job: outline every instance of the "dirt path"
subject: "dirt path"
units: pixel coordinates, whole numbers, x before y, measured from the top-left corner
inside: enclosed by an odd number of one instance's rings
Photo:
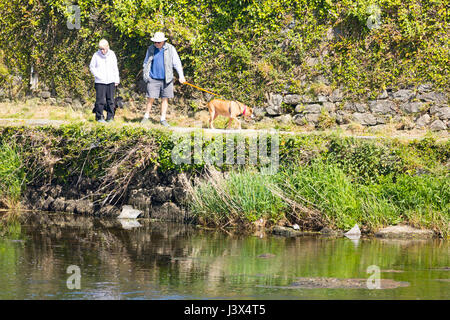
[[[174,132],[183,133],[190,133],[201,129],[205,134],[223,134],[238,133],[247,135],[268,134],[278,133],[284,135],[307,135],[318,134],[331,133],[334,131],[300,131],[296,132],[290,131],[282,131],[273,129],[269,130],[265,129],[233,129],[229,130],[223,129],[215,129],[191,127],[186,127],[172,126],[167,129]],[[42,119],[12,119],[0,118],[0,126],[49,126],[47,125],[56,126],[73,123],[70,121]],[[342,131],[340,134],[344,136],[351,136],[360,139],[366,139],[371,140],[376,139],[397,138],[403,140],[411,140],[425,138],[427,131],[410,133],[401,131],[387,135],[381,135],[377,136],[373,135],[360,135],[349,132]],[[134,122],[126,123],[116,122],[112,124],[104,124],[117,127],[130,126],[142,126],[149,129],[156,128],[165,128],[161,126],[153,124],[147,124],[143,125]],[[437,136],[438,140],[448,140],[449,132],[443,132]],[[88,125],[96,125],[92,122],[87,122]]]

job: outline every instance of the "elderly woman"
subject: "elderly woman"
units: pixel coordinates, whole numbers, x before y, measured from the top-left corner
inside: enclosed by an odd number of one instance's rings
[[[95,78],[96,99],[94,111],[97,122],[111,122],[114,118],[114,96],[115,88],[120,82],[117,60],[115,53],[109,49],[109,45],[107,40],[103,39],[99,41],[99,49],[93,56],[90,63],[90,70]],[[107,114],[106,121],[105,121],[103,111],[106,110]]]

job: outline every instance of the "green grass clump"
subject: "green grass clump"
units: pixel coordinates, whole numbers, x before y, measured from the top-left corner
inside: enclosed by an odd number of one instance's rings
[[[294,201],[310,207],[316,208],[325,216],[328,223],[334,227],[344,230],[348,230],[357,223],[360,225],[366,225],[372,228],[382,225],[400,223],[395,207],[386,198],[378,197],[375,192],[357,183],[353,182],[351,177],[347,175],[338,165],[327,163],[320,161],[314,161],[310,166],[302,167],[295,167],[285,170],[279,174],[280,188],[285,190],[286,196]]]
[[[210,176],[205,182],[201,182],[191,188],[189,205],[192,212],[204,223],[225,227],[236,223],[253,222],[262,217],[272,223],[295,216],[293,210],[295,206],[318,211],[327,225],[343,230],[348,230],[356,224],[371,232],[384,226],[405,223],[418,227],[425,227],[433,229],[439,233],[447,236],[450,213],[450,187],[448,176],[414,176],[403,173],[380,176],[378,181],[370,184],[356,180],[337,164],[316,159],[308,165],[284,167],[274,176],[262,175],[256,171],[241,172],[233,171],[226,177],[217,172]]]
[[[11,146],[5,143],[1,143],[0,146],[0,204],[2,203],[5,205],[13,203],[17,203],[20,199],[22,189],[25,185],[26,176],[21,157],[15,146]]]
[[[230,172],[228,177],[224,178],[222,174],[216,171],[210,171],[209,177],[206,181],[198,183],[196,186],[190,189],[190,196],[189,207],[192,213],[205,223],[224,227],[238,223],[246,225],[259,219],[269,220],[276,223],[282,216],[288,205],[279,197],[272,190],[276,187],[272,181],[272,177],[263,175],[255,171],[239,172]]]
[[[340,229],[347,230],[357,223],[373,231],[378,228],[388,225],[393,225],[403,222],[420,227],[432,228],[444,234],[448,234],[448,224],[450,216],[450,185],[448,176],[433,176],[429,175],[415,176],[404,174],[391,174],[379,177],[379,181],[371,184],[361,183],[351,177],[335,164],[325,162],[317,160],[307,167],[295,167],[280,173],[281,190],[286,190],[286,196],[297,202],[320,210],[331,225]]]

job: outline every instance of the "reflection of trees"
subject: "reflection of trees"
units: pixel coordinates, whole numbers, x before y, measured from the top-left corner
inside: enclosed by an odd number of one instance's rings
[[[121,293],[140,289],[152,291],[144,296],[149,297],[153,294],[169,294],[175,292],[198,297],[218,296],[225,297],[237,294],[242,296],[255,294],[257,285],[274,286],[288,286],[298,277],[366,278],[366,267],[374,264],[383,269],[406,269],[412,266],[421,270],[444,264],[448,265],[448,243],[442,242],[433,243],[420,241],[398,242],[373,239],[369,240],[361,239],[357,245],[347,239],[320,239],[313,237],[288,238],[272,237],[263,238],[198,230],[188,225],[140,221],[142,227],[130,230],[123,229],[118,221],[71,215],[49,215],[29,214],[24,217],[24,227],[28,240],[9,253],[7,259],[15,265],[15,270],[0,265],[1,270],[17,275],[11,282],[16,284],[16,297],[29,297],[33,293],[38,298],[46,298],[44,294],[59,292],[56,297],[63,298],[70,291],[66,288],[67,268],[70,264],[80,266],[82,274],[82,291],[90,298],[122,298]],[[409,281],[416,275],[395,274],[396,280]],[[348,298],[361,297],[361,292],[349,291],[343,295]],[[271,258],[257,257],[264,253],[270,253],[276,256]],[[425,290],[422,288],[409,288],[408,290]],[[298,293],[290,291],[294,296]]]

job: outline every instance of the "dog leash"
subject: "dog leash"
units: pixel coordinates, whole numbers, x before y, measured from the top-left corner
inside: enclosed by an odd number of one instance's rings
[[[202,91],[204,91],[215,96],[222,97],[218,95],[205,89],[201,88],[186,81],[182,84],[186,84],[191,86]]]

